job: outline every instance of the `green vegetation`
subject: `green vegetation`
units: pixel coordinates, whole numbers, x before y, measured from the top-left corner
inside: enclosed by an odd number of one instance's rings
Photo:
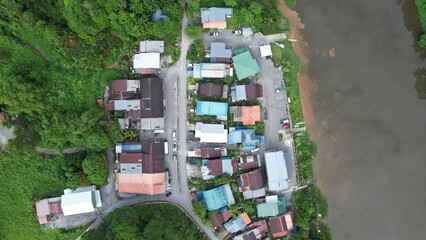
[[[275,44],[271,44],[271,49],[272,47],[274,65],[277,67],[281,67],[283,74],[286,88],[286,92],[291,101],[290,106],[290,113],[293,123],[295,123],[303,121],[303,115],[302,106],[300,98],[299,87],[297,79],[297,76],[301,66],[298,58],[293,49],[291,42],[287,41],[280,41],[279,43],[283,44],[286,47],[282,48],[279,47]]]
[[[207,61],[206,57],[204,56],[206,55],[205,51],[205,47],[203,43],[200,39],[198,39],[194,41],[194,42],[190,47],[188,53],[188,57],[187,57],[191,62],[196,63],[202,63]]]
[[[285,0],[286,5],[291,8],[294,8],[296,6],[297,2],[297,0]]]
[[[188,3],[189,17],[194,18],[199,16],[201,6],[202,7],[232,7],[234,11],[233,13],[233,17],[227,20],[227,29],[235,29],[243,27],[252,27],[254,31],[259,31],[265,34],[269,34],[280,33],[288,29],[287,20],[283,17],[276,7],[270,7],[276,5],[276,0],[267,0],[263,1],[251,0],[240,1],[236,0],[195,0]]]
[[[117,240],[140,239],[198,239],[208,239],[197,228],[197,226],[176,206],[168,204],[151,204],[147,205],[141,205],[133,207],[124,207],[116,210],[107,216],[102,224],[96,230],[92,230],[83,236],[83,239],[89,240],[98,240],[113,239]]]
[[[278,133],[279,142],[280,140],[281,142],[283,138],[283,134],[282,133]]]
[[[300,183],[305,183],[308,181],[313,179],[313,175],[312,162],[317,150],[316,144],[314,142],[309,136],[307,132],[301,132],[294,135],[294,142],[296,154],[297,164],[298,179]]]
[[[47,197],[56,197],[63,194],[63,190],[71,185],[76,181],[78,185],[82,184],[80,180],[88,183],[87,178],[80,168],[73,166],[81,164],[81,159],[84,158],[83,153],[71,155],[58,155],[52,156],[39,154],[32,150],[28,149],[17,149],[14,145],[7,147],[0,157],[0,168],[5,170],[0,172],[0,184],[2,187],[2,194],[0,198],[0,213],[3,217],[0,220],[0,233],[1,239],[7,240],[24,239],[75,239],[84,229],[80,228],[69,231],[65,231],[57,229],[42,231],[37,219],[35,211],[35,201]],[[77,176],[75,180],[69,176]],[[25,225],[25,232],[21,227]]]
[[[263,120],[259,121],[257,121],[255,125],[255,134],[258,135],[264,135],[265,128],[265,124]]]
[[[313,239],[318,240],[332,240],[331,235],[328,226],[323,222],[323,218],[326,218],[328,213],[328,206],[326,200],[317,187],[311,186],[301,190],[293,193],[293,199],[294,205],[297,211],[296,222],[296,226],[298,227],[298,231],[296,234],[292,235],[292,239],[309,240]]]
[[[193,39],[195,39],[199,38],[201,34],[203,29],[202,28],[200,24],[189,23],[185,30],[185,34],[189,37]]]
[[[423,30],[423,34],[420,37],[420,38],[418,42],[419,46],[425,48],[426,46],[426,0],[415,0],[415,3],[417,7],[420,21]]]
[[[94,153],[91,153],[82,161],[82,165],[83,171],[87,176],[88,180],[92,183],[96,185],[104,185],[107,183],[108,171],[108,166],[106,156],[105,154]]]
[[[3,193],[0,198],[2,220],[0,220],[0,239],[75,239],[79,230],[69,232],[58,230],[42,231],[35,217],[34,200],[52,196],[59,196],[64,188],[82,186],[92,184],[103,185],[106,181],[106,161],[102,151],[116,141],[135,134],[131,131],[121,131],[116,122],[106,123],[104,119],[105,113],[104,109],[96,104],[96,99],[103,97],[104,89],[110,79],[126,78],[130,59],[139,41],[147,39],[164,39],[166,46],[166,52],[179,53],[179,48],[169,50],[179,38],[184,2],[168,0],[149,0],[143,2],[133,0],[79,1],[75,0],[23,1],[12,0],[0,2],[0,105],[4,108],[8,126],[14,125],[16,137],[0,157],[0,168],[5,170],[0,173],[0,181]],[[60,150],[70,147],[87,148],[87,152],[69,155],[48,156],[39,154],[31,150],[36,146]],[[162,8],[164,14],[169,17],[165,20],[151,23],[150,18],[157,8]]]
[[[222,175],[224,176],[217,177],[211,180],[204,180],[197,178],[193,178],[189,181],[189,185],[192,190],[192,188],[196,188],[199,190],[204,190],[209,189],[222,185],[235,182],[235,177],[227,175]]]

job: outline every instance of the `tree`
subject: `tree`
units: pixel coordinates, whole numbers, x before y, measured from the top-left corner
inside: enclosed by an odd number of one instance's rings
[[[192,23],[188,25],[185,30],[185,34],[189,37],[193,39],[198,39],[202,32],[202,27],[198,24],[194,24]]]
[[[108,170],[108,166],[106,158],[104,154],[102,153],[91,153],[82,161],[82,165],[83,171],[87,176],[87,177],[92,184],[99,185],[97,186],[103,185],[107,182]]]
[[[418,42],[418,45],[423,48],[425,48],[426,46],[426,34],[424,33],[423,33],[420,38]]]
[[[207,217],[207,210],[204,205],[200,202],[196,200],[193,199],[192,202],[193,212],[194,210],[195,215],[199,217],[201,219],[206,219]]]

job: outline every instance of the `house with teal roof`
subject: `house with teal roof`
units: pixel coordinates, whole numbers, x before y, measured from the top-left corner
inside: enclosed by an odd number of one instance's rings
[[[284,196],[279,196],[275,195],[273,196],[267,196],[264,203],[257,204],[257,213],[258,217],[267,217],[276,216],[282,214],[286,211],[286,201]]]
[[[260,69],[256,61],[252,56],[248,48],[244,47],[235,51],[235,56],[232,57],[233,64],[237,75],[237,79],[241,80],[259,73]]]
[[[216,188],[204,191],[200,191],[197,193],[197,197],[200,202],[204,204],[208,211],[216,210],[225,207],[229,205],[235,204],[235,200],[234,198],[229,184],[225,184]]]
[[[212,115],[220,117],[227,117],[228,113],[228,103],[222,102],[201,101],[197,101],[196,110],[196,115]]]

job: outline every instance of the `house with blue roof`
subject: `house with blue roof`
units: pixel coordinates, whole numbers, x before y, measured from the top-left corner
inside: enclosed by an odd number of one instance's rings
[[[268,185],[269,191],[280,191],[285,190],[289,188],[288,181],[289,178],[285,159],[283,151],[277,151],[273,152],[265,152],[265,162],[267,173],[268,181]]]
[[[224,225],[227,231],[232,232],[230,233],[235,233],[239,231],[244,230],[247,225],[251,223],[251,221],[247,214],[248,213],[243,212],[243,213],[238,216],[238,217],[227,222]]]
[[[228,103],[222,102],[201,101],[197,101],[196,110],[196,115],[213,115],[219,117],[227,117],[228,115]]]
[[[200,202],[204,204],[208,211],[216,210],[225,207],[229,205],[235,204],[235,200],[234,198],[229,184],[225,184],[216,188],[204,191],[200,191],[197,193],[197,197]]]
[[[242,144],[244,149],[252,149],[256,148],[257,145],[263,145],[265,140],[264,141],[264,136],[255,135],[255,129],[238,129],[235,127],[231,127],[230,129],[229,127],[228,140],[228,144]]]

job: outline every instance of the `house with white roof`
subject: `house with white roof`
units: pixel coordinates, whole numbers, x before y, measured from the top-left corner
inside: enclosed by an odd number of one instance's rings
[[[265,162],[268,180],[268,187],[269,191],[279,191],[288,189],[288,173],[285,160],[283,151],[277,151],[275,152],[265,152]]]
[[[195,138],[199,138],[201,143],[205,142],[206,143],[227,143],[227,138],[228,130],[226,129],[225,128],[223,124],[206,124],[201,122],[197,122],[196,124],[195,133]]]
[[[77,190],[65,189],[64,191],[64,195],[61,196],[61,206],[64,216],[79,214],[85,213],[94,212],[96,207],[101,207],[102,205],[100,194],[99,190],[96,190],[95,186],[89,186],[91,187],[79,188],[75,189]]]

